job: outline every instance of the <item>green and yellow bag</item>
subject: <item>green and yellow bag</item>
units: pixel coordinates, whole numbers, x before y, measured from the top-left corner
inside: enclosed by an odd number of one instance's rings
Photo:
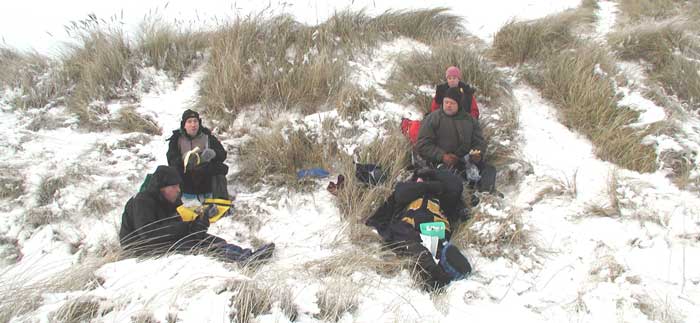
[[[194,208],[185,207],[183,204],[176,209],[183,221],[188,222],[192,221],[199,216],[206,216],[207,210],[210,206],[214,206],[217,212],[212,212],[209,216],[210,223],[214,223],[224,216],[233,213],[233,201],[225,199],[207,198],[201,205]]]

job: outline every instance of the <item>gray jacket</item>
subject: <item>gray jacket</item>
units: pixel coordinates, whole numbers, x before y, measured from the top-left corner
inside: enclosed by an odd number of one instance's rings
[[[468,154],[470,150],[475,149],[480,150],[484,155],[487,147],[478,122],[460,108],[457,114],[453,116],[449,116],[444,113],[443,109],[436,110],[424,118],[421,124],[417,141],[416,146],[417,151],[422,158],[434,163],[438,163],[442,161],[442,156],[446,153],[452,153],[461,158]]]

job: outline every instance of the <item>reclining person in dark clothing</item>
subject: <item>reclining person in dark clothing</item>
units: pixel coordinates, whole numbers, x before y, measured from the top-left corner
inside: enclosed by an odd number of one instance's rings
[[[174,251],[190,253],[207,252],[229,261],[245,262],[270,258],[274,250],[274,244],[267,244],[254,252],[249,249],[244,249],[234,244],[229,244],[223,239],[207,233],[210,222],[206,215],[200,215],[191,222],[185,222],[178,213],[177,208],[183,204],[180,198],[180,187],[182,180],[176,169],[168,166],[158,166],[155,172],[151,177],[144,191],[138,193],[127,202],[123,213],[120,234],[120,243],[123,249],[136,255],[159,255]]]
[[[462,181],[458,176],[448,171],[421,169],[416,172],[413,180],[396,184],[393,194],[386,201],[365,223],[369,226],[374,227],[386,243],[400,256],[415,257],[421,282],[426,289],[430,290],[442,287],[454,280],[462,279],[472,271],[468,261],[455,246],[449,243],[452,230],[451,224],[455,224],[464,216],[460,198],[462,191]],[[426,247],[434,235],[432,231],[438,231],[443,228],[444,235],[438,234],[437,244],[432,244],[435,250],[431,250]]]

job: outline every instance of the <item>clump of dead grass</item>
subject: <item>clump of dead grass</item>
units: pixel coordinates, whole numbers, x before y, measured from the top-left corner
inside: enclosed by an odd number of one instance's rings
[[[607,53],[593,46],[583,46],[578,48],[566,51],[549,58],[535,71],[531,71],[528,78],[542,93],[545,97],[555,102],[560,110],[562,122],[567,126],[584,134],[594,143],[597,157],[626,168],[641,172],[656,171],[656,153],[654,147],[642,143],[642,139],[655,129],[653,127],[640,130],[627,126],[637,120],[638,113],[628,108],[618,106],[615,88],[610,75],[617,75],[612,61]]]
[[[516,261],[521,257],[530,255],[539,248],[533,232],[522,220],[522,211],[512,207],[508,207],[498,210],[491,207],[487,208],[482,206],[495,202],[497,202],[484,194],[478,208],[472,211],[472,218],[459,226],[452,236],[452,241],[463,250],[469,248],[477,250],[483,257],[494,258],[504,257]]]
[[[241,147],[239,152],[241,164],[237,178],[244,183],[251,186],[264,182],[275,184],[280,184],[299,188],[301,183],[297,177],[297,171],[317,167],[328,169],[338,152],[336,143],[323,133],[317,134],[305,128],[296,128],[288,126],[268,132],[262,132],[254,133],[251,140]]]
[[[460,68],[463,81],[477,89],[475,95],[480,103],[496,104],[501,100],[509,97],[510,87],[506,81],[504,76],[493,64],[489,63],[486,57],[477,50],[461,45],[450,44],[436,46],[429,52],[415,51],[398,59],[386,85],[387,91],[399,102],[412,105],[422,111],[429,112],[430,104],[433,98],[435,85],[445,82],[443,78],[446,68],[453,65]],[[425,86],[434,89],[426,93]]]
[[[112,121],[113,126],[125,132],[139,132],[154,135],[162,135],[162,129],[152,117],[138,113],[135,106],[124,106],[119,110],[117,118]]]
[[[359,295],[361,291],[361,287],[356,283],[351,281],[346,277],[343,277],[334,279],[327,283],[325,287],[321,291],[317,293],[317,304],[320,312],[314,317],[330,322],[336,322],[342,318],[346,313],[351,313],[358,309],[359,301]]]
[[[179,24],[167,22],[158,17],[150,17],[142,22],[140,30],[138,34],[137,46],[139,53],[144,56],[146,66],[152,66],[158,69],[168,72],[172,78],[179,81],[187,74],[191,72],[197,64],[199,60],[203,55],[203,51],[207,48],[209,40],[207,33],[185,28]]]
[[[340,11],[318,26],[308,26],[298,23],[288,16],[265,17],[260,15],[241,18],[222,26],[212,37],[211,56],[207,65],[207,73],[202,83],[202,94],[199,104],[215,119],[229,121],[247,106],[257,103],[275,106],[277,110],[299,109],[306,114],[317,111],[318,106],[337,96],[347,84],[347,60],[360,51],[367,52],[381,40],[399,36],[438,40],[463,33],[458,17],[446,13],[444,8],[400,12],[389,11],[373,18],[368,16],[362,11],[356,12]]]

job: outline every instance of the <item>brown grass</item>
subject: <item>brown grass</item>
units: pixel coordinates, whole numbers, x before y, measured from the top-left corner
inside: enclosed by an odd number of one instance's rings
[[[678,323],[686,321],[681,312],[675,309],[668,299],[663,300],[655,299],[645,293],[646,294],[636,294],[631,296],[635,301],[633,305],[649,318],[651,320],[666,323]]]
[[[231,319],[236,322],[243,323],[251,322],[258,315],[271,311],[273,290],[260,286],[256,282],[248,280],[244,281],[236,281],[234,285],[233,289],[236,294],[231,299],[231,305],[235,310],[231,315]]]
[[[622,13],[634,22],[645,21],[648,19],[659,20],[665,19],[678,14],[679,13],[680,5],[685,1],[671,0],[621,0],[619,3],[619,7]]]
[[[153,135],[162,135],[162,129],[152,117],[138,113],[135,106],[123,106],[118,113],[118,117],[111,122],[112,126],[125,132],[138,132]]]
[[[347,119],[358,119],[361,113],[377,105],[379,99],[379,95],[375,89],[371,88],[368,90],[363,89],[356,85],[352,84],[342,88],[338,94],[338,95],[332,104],[338,111],[339,115]]]
[[[99,20],[93,15],[87,19],[72,23],[67,29],[76,42],[69,45],[63,55],[63,64],[68,77],[76,83],[75,87],[68,99],[68,106],[70,111],[78,116],[83,126],[90,127],[96,127],[103,126],[99,111],[95,111],[91,106],[93,100],[104,101],[122,97],[133,88],[139,77],[138,63],[134,58],[134,54],[124,31],[113,22],[107,22]]]
[[[25,188],[25,178],[19,171],[3,165],[3,167],[6,171],[0,175],[0,199],[7,199],[12,200],[17,198],[24,194]]]
[[[655,23],[646,23],[630,27],[622,31],[610,35],[609,42],[622,59],[631,60],[643,60],[651,64],[648,72],[653,80],[659,82],[668,93],[676,96],[693,110],[698,110],[700,106],[700,76],[697,72],[700,66],[697,61],[700,57],[700,40],[691,32],[693,23],[687,20],[672,19]]]
[[[68,301],[52,314],[52,321],[65,323],[84,322],[90,321],[102,314],[101,309],[101,302],[105,300],[94,297],[85,296],[74,299]]]
[[[137,45],[138,51],[145,57],[146,66],[152,66],[158,69],[166,71],[176,80],[182,80],[183,77],[194,69],[209,43],[208,35],[205,33],[184,28],[178,24],[168,23],[157,17],[150,17],[142,22],[140,31],[138,35]]]
[[[275,184],[282,184],[293,187],[299,188],[303,187],[304,182],[297,179],[297,171],[317,167],[329,169],[330,164],[337,154],[337,149],[335,141],[331,141],[325,134],[319,135],[311,133],[305,129],[293,129],[288,126],[281,129],[277,129],[270,132],[260,132],[252,135],[252,139],[240,148],[240,171],[236,178],[242,182],[251,186],[263,182]]]
[[[416,51],[407,54],[397,60],[395,68],[387,81],[386,88],[397,102],[413,105],[422,111],[428,112],[434,92],[426,93],[420,90],[420,87],[426,85],[434,89],[437,84],[445,82],[444,77],[446,68],[452,65],[458,66],[461,71],[463,81],[477,89],[476,95],[479,103],[496,104],[501,100],[509,97],[510,87],[506,81],[504,75],[479,52],[473,49],[459,45],[444,45],[434,47],[430,53]]]
[[[350,156],[343,157],[340,172],[346,176],[345,187],[338,192],[336,203],[342,216],[348,223],[346,230],[349,230],[351,241],[362,244],[371,241],[369,237],[377,237],[363,224],[366,220],[390,195],[394,186],[410,163],[409,154],[411,148],[409,143],[397,127],[389,128],[389,132],[386,137],[373,141],[356,152],[359,163],[367,163],[380,165],[387,175],[387,180],[379,185],[373,186],[362,185],[355,176],[355,167]]]
[[[68,87],[68,83],[61,71],[60,64],[56,61],[35,52],[21,52],[11,48],[0,46],[0,88],[19,89],[18,96],[13,99],[11,104],[18,109],[42,108],[66,94]]]
[[[358,309],[359,301],[360,287],[355,283],[351,281],[346,277],[341,277],[330,281],[322,290],[317,293],[317,304],[320,311],[315,317],[328,322],[336,322],[342,318],[346,313],[351,313]]]
[[[258,16],[249,16],[224,25],[213,35],[211,53],[206,69],[207,73],[202,82],[200,105],[215,119],[229,121],[247,106],[258,103],[269,106],[274,106],[275,110],[299,109],[305,113],[316,112],[317,106],[338,95],[346,85],[347,59],[359,51],[367,51],[374,47],[380,40],[398,36],[407,36],[419,39],[428,38],[436,40],[463,33],[457,17],[445,13],[445,8],[402,12],[390,11],[371,19],[363,12],[340,11],[319,26],[308,26],[300,24],[287,15],[268,18]]]
[[[610,75],[617,75],[611,60],[606,52],[592,46],[583,46],[551,57],[544,62],[538,70],[529,75],[530,82],[542,91],[543,96],[555,102],[561,113],[562,123],[584,134],[592,141],[596,148],[596,155],[600,158],[626,168],[641,172],[656,171],[656,154],[653,147],[641,144],[642,140],[653,128],[639,131],[626,126],[637,119],[638,113],[629,109],[617,105],[616,93]]]
[[[596,17],[594,10],[596,6],[595,2],[588,1],[581,7],[532,21],[519,22],[511,21],[499,30],[494,37],[492,51],[494,58],[511,65],[521,64],[533,60],[541,60],[570,46],[577,41],[577,27],[594,22]]]
[[[0,322],[8,322],[13,318],[34,311],[42,305],[43,297],[46,293],[62,293],[93,288],[98,285],[99,278],[94,275],[95,270],[105,264],[118,258],[118,253],[99,257],[90,257],[85,259],[79,264],[75,265],[63,272],[58,273],[48,278],[39,280],[34,279],[35,274],[34,270],[45,270],[40,268],[28,269],[23,276],[8,277],[0,274]],[[72,315],[85,315],[93,313],[95,302],[84,299],[67,303],[57,314],[65,314],[64,318],[68,318]]]
[[[472,211],[472,218],[463,224],[453,233],[452,240],[461,250],[476,249],[483,257],[496,258],[504,257],[516,261],[523,256],[527,256],[539,247],[532,231],[522,221],[522,211],[512,207],[504,210],[506,216],[499,214],[493,214],[495,209],[503,209],[494,198],[483,194],[478,208]],[[491,204],[488,208],[483,206]],[[493,231],[493,227],[498,228]]]

